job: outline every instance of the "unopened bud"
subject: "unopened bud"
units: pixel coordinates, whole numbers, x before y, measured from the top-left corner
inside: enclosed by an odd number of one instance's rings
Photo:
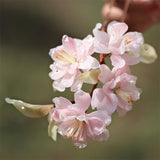
[[[151,45],[147,44],[143,44],[140,48],[140,57],[142,57],[141,63],[142,62],[148,64],[152,63],[157,59],[157,55],[155,50]]]
[[[31,118],[39,118],[44,116],[48,114],[53,106],[53,104],[45,105],[35,105],[23,102],[24,101],[18,100],[13,99],[7,98],[5,99],[7,103],[12,104],[13,104],[14,107],[24,115]]]

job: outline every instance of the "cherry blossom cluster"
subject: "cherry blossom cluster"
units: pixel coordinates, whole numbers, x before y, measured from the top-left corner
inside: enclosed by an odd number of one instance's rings
[[[48,120],[49,122],[48,133],[55,141],[58,133],[64,138],[72,138],[73,144],[80,148],[83,148],[87,146],[87,141],[106,141],[109,136],[109,132],[107,128],[111,122],[111,117],[114,112],[117,111],[118,115],[122,116],[132,109],[133,102],[140,99],[141,89],[136,87],[136,83],[137,77],[132,75],[130,71],[130,65],[134,65],[143,62],[148,64],[154,62],[157,57],[156,53],[153,47],[147,44],[144,44],[144,40],[142,34],[137,32],[127,32],[128,27],[125,23],[114,21],[109,23],[106,29],[106,32],[101,30],[102,25],[98,23],[93,30],[93,36],[89,35],[82,40],[69,37],[65,34],[62,39],[62,45],[50,50],[49,54],[53,60],[53,64],[50,65],[51,72],[49,74],[50,78],[54,80],[53,85],[54,90],[56,91],[64,92],[67,87],[74,93],[74,102],[62,97],[55,97],[53,100],[53,104],[47,105],[35,105],[23,102],[23,101],[6,98],[6,102],[12,104],[23,114],[28,117],[37,118],[47,115],[49,112]],[[93,85],[93,90],[89,93],[83,91],[83,83],[85,83]],[[93,54],[100,54],[100,58],[98,61]],[[110,64],[105,62],[106,57],[110,60]]]
[[[50,118],[54,121],[54,125],[57,126],[57,132],[65,138],[72,138],[73,143],[80,148],[87,146],[87,140],[92,141],[106,141],[110,135],[106,128],[111,122],[111,116],[116,110],[120,116],[132,109],[132,103],[140,98],[141,91],[142,90],[136,87],[136,83],[137,77],[132,75],[131,74],[129,66],[137,64],[142,60],[140,53],[140,47],[144,44],[144,40],[142,34],[137,32],[127,32],[128,26],[124,23],[114,21],[107,25],[107,32],[105,32],[100,30],[102,26],[99,22],[93,30],[93,36],[89,35],[82,40],[69,37],[65,34],[62,39],[62,45],[55,48],[51,49],[49,53],[54,62],[50,66],[52,71],[48,74],[53,81],[53,89],[62,92],[68,87],[74,94],[74,103],[63,97],[57,97],[52,100],[55,106],[50,113]],[[91,94],[84,92],[82,88],[83,83],[95,84],[100,83],[102,84],[102,88],[94,88],[93,93]],[[111,60],[112,68],[110,69],[108,65],[104,61],[100,63],[97,59],[93,57],[94,53],[102,54]],[[86,113],[90,106],[93,110],[90,114]]]

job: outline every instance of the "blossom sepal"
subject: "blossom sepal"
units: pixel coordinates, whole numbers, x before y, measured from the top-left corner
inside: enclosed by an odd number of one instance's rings
[[[48,136],[50,136],[55,142],[57,139],[57,128],[59,127],[54,124],[54,120],[52,119],[50,115],[48,117],[49,126],[48,124]]]
[[[98,83],[98,77],[100,73],[100,69],[93,69],[87,72],[85,72],[81,74],[77,77],[77,81],[78,80],[85,83],[94,84]]]

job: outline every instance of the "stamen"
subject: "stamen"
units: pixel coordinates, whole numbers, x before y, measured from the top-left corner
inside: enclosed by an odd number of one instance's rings
[[[131,44],[131,42],[132,41],[127,38],[125,38],[125,42],[124,42],[127,46],[130,42]]]
[[[78,121],[76,120],[75,120],[74,124],[68,128],[66,132],[67,132],[67,136],[66,134],[67,138],[68,138],[72,137],[76,130],[78,129],[79,125]]]
[[[134,100],[132,97],[134,93],[129,92],[125,92],[119,89],[118,89],[115,91],[118,96],[125,102],[129,104],[133,104],[131,103],[135,101]]]
[[[55,58],[59,59],[58,60],[72,64],[72,63],[76,62],[76,59],[72,56],[63,50],[59,51],[61,52],[56,52],[55,54]]]
[[[82,148],[86,147],[87,143],[86,144],[86,139],[85,126],[85,122],[83,121],[78,121],[79,125],[79,127],[73,136],[72,139],[75,145],[79,147],[80,148]]]
[[[78,121],[77,119],[77,121],[79,125],[78,129],[74,135],[74,138],[78,139],[82,139],[81,138],[83,134],[83,122],[82,121]]]

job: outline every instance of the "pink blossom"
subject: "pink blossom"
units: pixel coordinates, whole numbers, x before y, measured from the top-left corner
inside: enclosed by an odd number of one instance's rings
[[[139,53],[140,46],[144,43],[143,37],[141,33],[135,32],[130,32],[126,33],[126,32],[128,29],[128,28],[127,24],[114,21],[110,23],[109,22],[107,29],[107,33],[99,30],[102,26],[99,22],[93,30],[93,33],[95,37],[94,42],[94,48],[95,52],[100,53],[108,54],[111,53],[111,57],[112,65],[120,68],[124,66],[125,65],[134,65],[140,62],[141,59]]]
[[[119,115],[124,115],[127,111],[131,110],[132,106],[132,102],[133,102],[139,99],[140,97],[141,90],[137,88],[135,86],[137,78],[134,76],[130,75],[130,71],[128,67],[129,66],[126,66],[122,68],[113,68],[112,72],[106,65],[101,65],[101,72],[99,76],[99,80],[104,84],[102,88],[96,88],[93,93],[91,104],[93,109],[97,108],[99,110],[105,110],[110,114],[111,114],[116,110],[118,111]]]
[[[49,73],[50,78],[54,80],[53,84],[53,88],[60,91],[64,91],[66,87],[71,87],[71,91],[75,91],[81,88],[82,84],[82,82],[76,80],[76,77],[80,75],[81,74],[80,69],[83,71],[87,71],[91,69],[94,69],[99,67],[99,63],[96,59],[91,56],[93,53],[93,37],[89,35],[84,39],[83,40],[75,39],[69,37],[65,35],[62,39],[62,45],[55,48],[51,49],[49,54],[54,61],[54,62],[50,67],[52,71]]]
[[[101,110],[99,111],[95,111],[89,114],[85,113],[88,108],[90,104],[91,99],[89,94],[84,92],[80,90],[80,91],[76,92],[74,96],[75,98],[75,104],[73,104],[68,100],[65,98],[61,97],[57,97],[53,99],[54,104],[55,102],[55,107],[52,111],[51,116],[54,121],[55,125],[59,126],[58,127],[58,133],[62,135],[65,138],[72,138],[73,143],[80,148],[84,148],[87,144],[87,140],[92,141],[104,141],[108,139],[109,133],[107,129],[106,128],[111,122],[111,118],[106,112]]]

